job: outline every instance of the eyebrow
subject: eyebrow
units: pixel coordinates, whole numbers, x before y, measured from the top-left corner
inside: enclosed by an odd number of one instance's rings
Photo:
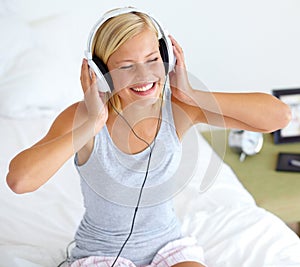
[[[124,60],[116,61],[116,64],[118,64],[126,62],[133,62],[136,60],[128,59],[122,59]],[[145,56],[145,58],[147,58],[159,52],[159,51],[156,50],[152,52]]]

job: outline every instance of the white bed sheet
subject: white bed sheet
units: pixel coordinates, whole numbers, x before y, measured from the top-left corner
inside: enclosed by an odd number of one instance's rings
[[[204,249],[204,253],[208,267],[241,266],[247,267],[268,266],[300,266],[300,240],[280,219],[268,212],[256,206],[252,197],[242,186],[228,165],[222,164],[214,184],[204,193],[199,193],[199,184],[211,159],[210,155],[214,153],[204,139],[199,135],[199,167],[190,183],[175,198],[177,212],[183,223],[182,229],[184,233],[195,236]],[[0,204],[1,208],[0,219],[0,267],[54,267],[65,258],[65,247],[72,239],[83,212],[82,201],[79,184],[79,180],[72,161],[68,161],[58,173],[47,183],[35,192],[29,194],[17,195],[10,191],[5,182],[9,160],[19,151],[29,146],[45,134],[53,118],[49,117],[29,119],[10,119],[0,117],[1,140],[0,169]],[[193,138],[188,134],[185,138],[185,147],[189,147]]]

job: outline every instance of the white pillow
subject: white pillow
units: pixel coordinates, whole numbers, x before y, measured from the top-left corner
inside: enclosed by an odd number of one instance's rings
[[[75,45],[75,41],[71,40],[67,30],[69,19],[53,18],[31,26],[31,28],[23,22],[16,20],[16,22],[9,20],[6,21],[6,27],[2,27],[3,30],[8,31],[10,25],[17,25],[13,27],[14,32],[9,32],[10,40],[6,40],[2,45],[2,51],[13,51],[3,56],[2,67],[2,73],[0,70],[0,115],[2,116],[19,118],[24,117],[34,117],[55,112],[81,99],[82,97],[82,91],[80,85],[80,69],[82,49]],[[31,42],[26,46],[28,39]]]
[[[71,94],[69,98],[68,92],[73,88],[76,90],[70,83],[71,78],[67,77],[68,73],[64,73],[58,62],[55,64],[50,55],[45,56],[41,50],[30,50],[20,56],[15,64],[15,66],[0,79],[0,115],[10,117],[18,117],[18,118],[52,113],[63,108],[65,105],[70,104],[67,98],[74,99]]]
[[[32,40],[32,32],[29,26],[21,19],[14,16],[0,16],[0,34],[1,38],[0,47],[0,76],[4,75],[6,71],[10,69],[14,64],[15,60],[25,51],[33,47],[34,43]]]

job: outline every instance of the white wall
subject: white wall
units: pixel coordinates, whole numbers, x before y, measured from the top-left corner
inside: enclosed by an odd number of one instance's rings
[[[96,4],[88,6],[82,6],[81,13],[90,12],[91,23],[102,13],[111,8],[127,5],[132,5],[149,11],[161,21],[166,29],[176,38],[184,49],[188,70],[207,85],[210,90],[229,91],[262,91],[269,92],[275,88],[281,88],[300,87],[300,0],[249,0],[245,1],[237,0],[192,0],[176,1],[172,0],[154,1],[141,0],[133,1],[118,1],[88,1]]]
[[[65,39],[74,39],[73,51],[83,51],[90,28],[99,17],[106,11],[112,8],[130,5],[146,10],[158,18],[183,47],[189,72],[205,83],[210,90],[227,91],[262,91],[269,92],[275,88],[281,88],[300,87],[300,0],[184,0],[180,1],[172,0],[151,1],[147,0],[133,0],[129,1],[119,0],[108,1],[100,0],[46,0],[42,1],[32,0],[23,1],[17,0],[1,0],[10,6],[17,2],[19,6],[19,14],[26,16],[38,16],[40,10],[46,13],[50,8],[49,14],[54,11],[67,13],[70,15],[68,24],[62,24],[56,29],[62,31],[60,35],[52,35],[50,39],[54,46],[63,43],[61,36],[65,36]],[[82,56],[81,52],[77,54]],[[19,4],[23,2],[23,6]]]

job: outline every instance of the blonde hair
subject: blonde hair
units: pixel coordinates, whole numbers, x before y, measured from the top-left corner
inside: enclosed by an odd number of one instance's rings
[[[146,29],[149,29],[155,33],[158,38],[158,32],[151,18],[147,15],[143,13],[139,12],[130,12],[113,17],[104,22],[99,28],[96,33],[92,44],[92,48],[93,56],[95,55],[102,60],[105,65],[106,65],[110,56],[123,44],[128,40],[132,38],[140,33]],[[118,95],[114,94],[110,100],[112,104],[116,110],[121,111],[122,109],[120,100]],[[110,111],[113,110],[109,102],[108,106]]]

